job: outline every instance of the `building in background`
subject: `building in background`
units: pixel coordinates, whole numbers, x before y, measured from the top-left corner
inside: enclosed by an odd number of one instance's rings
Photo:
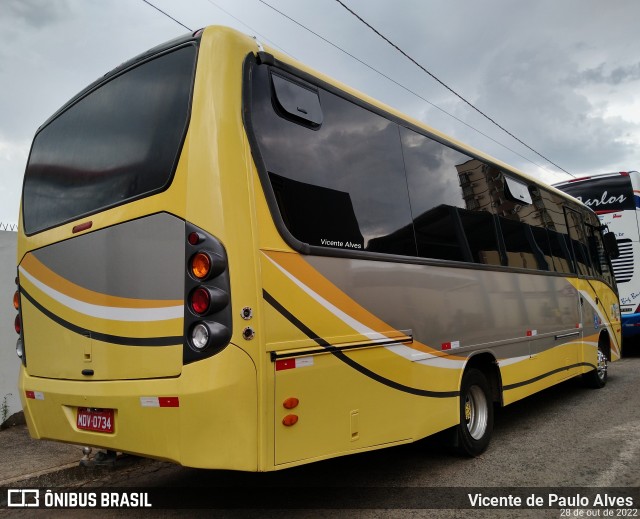
[[[17,385],[20,361],[15,352],[15,347],[17,336],[14,330],[14,314],[11,310],[11,303],[16,287],[15,283],[16,271],[17,237],[17,226],[13,224],[5,224],[0,221],[0,304],[3,309],[0,313],[0,424],[4,423],[9,417],[22,410],[19,398]]]

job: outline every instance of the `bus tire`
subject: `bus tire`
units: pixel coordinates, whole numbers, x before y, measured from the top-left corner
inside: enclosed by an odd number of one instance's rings
[[[590,388],[597,389],[603,388],[606,385],[608,377],[608,362],[607,355],[600,340],[598,346],[597,361],[597,365],[594,369],[587,373],[583,374],[583,380],[586,386]]]
[[[493,404],[489,385],[485,376],[481,371],[472,368],[465,371],[462,378],[460,397],[460,421],[457,427],[456,444],[458,451],[465,456],[474,457],[483,453],[489,445],[493,429]]]

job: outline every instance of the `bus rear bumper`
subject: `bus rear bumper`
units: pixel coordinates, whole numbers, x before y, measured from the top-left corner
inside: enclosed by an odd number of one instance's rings
[[[179,377],[159,379],[104,381],[77,381],[32,377],[22,366],[19,381],[20,396],[29,431],[33,438],[52,440],[118,451],[178,463],[184,466],[255,471],[258,463],[256,371],[253,362],[242,350],[229,345],[223,352],[209,359],[187,365]],[[77,423],[78,408],[89,408],[113,410],[113,432],[97,432],[80,429]]]
[[[622,333],[623,337],[627,338],[631,337],[640,336],[640,313],[635,313],[631,314],[622,315],[621,319],[622,323]]]

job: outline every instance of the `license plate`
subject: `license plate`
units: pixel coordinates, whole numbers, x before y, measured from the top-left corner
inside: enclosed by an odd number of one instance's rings
[[[104,409],[86,408],[82,407],[78,408],[77,419],[77,425],[78,429],[106,433],[113,433],[115,424],[113,409]]]

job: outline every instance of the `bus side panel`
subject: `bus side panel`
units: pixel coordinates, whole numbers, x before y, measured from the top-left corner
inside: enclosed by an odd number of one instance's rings
[[[383,262],[308,256],[307,261],[324,276],[346,293],[351,299],[388,324],[394,329],[412,329],[413,337],[440,354],[460,354],[474,349],[495,347],[507,341],[528,343],[531,337],[548,336],[575,330],[580,321],[578,292],[565,277],[482,269],[394,263],[391,269]],[[527,348],[518,352],[511,351],[509,357],[530,356]]]
[[[301,459],[305,452],[311,457],[334,455],[361,448],[423,437],[457,424],[460,381],[468,359],[475,354],[489,353],[499,365],[505,405],[583,371],[579,292],[565,277],[453,268],[324,257],[264,251],[262,266],[265,297],[272,316],[267,321],[267,349],[275,363],[275,463],[290,463]],[[282,423],[288,412],[283,403],[291,397],[300,400],[300,408],[290,412],[300,418],[295,425],[287,426]],[[333,347],[347,349],[327,354],[321,350]],[[396,342],[390,345],[375,345],[379,341]]]
[[[387,352],[381,347],[370,350],[351,353],[346,356],[348,360],[327,354],[299,358],[292,368],[277,370],[275,376],[275,465],[346,454],[356,451],[387,446],[394,443],[410,441],[444,429],[454,424],[457,419],[457,397],[435,398],[413,395],[402,389],[393,388],[372,378],[370,374],[354,371],[353,365],[361,365],[366,358],[367,368],[378,373],[389,361]],[[292,409],[285,408],[287,399],[297,398],[300,404]],[[297,423],[287,426],[287,418],[297,416]],[[403,379],[402,374],[398,373],[396,378]]]
[[[621,320],[619,300],[607,285],[601,281],[581,279],[578,285],[582,302],[584,337],[584,344],[581,353],[581,358],[586,372],[593,368],[597,365],[597,350],[600,336],[608,337],[609,360],[614,361],[621,359],[623,324]]]

